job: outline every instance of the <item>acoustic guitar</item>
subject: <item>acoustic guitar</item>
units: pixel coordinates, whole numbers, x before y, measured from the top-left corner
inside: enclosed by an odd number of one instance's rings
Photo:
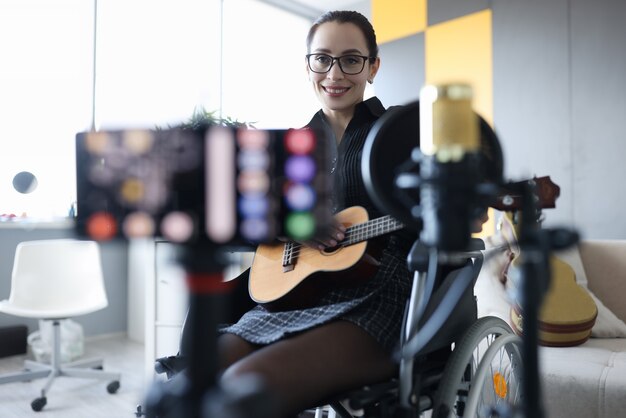
[[[375,267],[364,256],[369,249],[369,240],[403,228],[403,224],[390,216],[385,216],[370,220],[364,207],[356,206],[345,209],[334,216],[337,222],[346,227],[345,236],[335,247],[319,250],[291,241],[268,245],[260,245],[256,250],[249,275],[249,292],[252,299],[258,303],[276,306],[287,309],[291,306],[306,306],[308,301],[312,301],[322,291],[330,286],[355,284],[355,280],[370,278]],[[337,277],[331,273],[341,272],[341,283],[337,283]]]
[[[577,284],[574,269],[556,256],[551,254],[549,259],[551,275],[550,285],[538,313],[538,334],[539,344],[546,346],[574,346],[584,343],[589,337],[597,316],[597,306],[587,291]],[[509,248],[511,256],[501,275],[501,281],[506,285],[508,281],[509,270],[514,269],[521,273],[521,252],[517,243],[519,234],[514,219],[513,212],[521,208],[521,201],[519,196],[511,195],[502,200],[497,208],[508,212],[502,219],[500,231]],[[534,178],[536,189],[536,207],[540,209],[549,208],[555,208],[555,200],[559,197],[560,188],[547,177]],[[521,336],[523,332],[524,322],[524,315],[519,303],[514,303],[510,310],[510,324],[514,332]],[[524,280],[535,280],[531,277]]]
[[[581,345],[589,339],[598,314],[597,306],[587,291],[577,284],[574,269],[553,254],[550,258],[551,278],[550,287],[538,313],[539,327],[538,337],[540,345],[562,347]],[[524,315],[519,305],[515,304],[510,311],[510,317],[512,329],[521,336],[523,332],[524,322]]]
[[[556,208],[556,200],[560,195],[560,187],[553,182],[549,176],[544,176],[540,177],[534,177],[531,181],[535,187],[535,206],[537,209]],[[490,206],[501,211],[517,211],[521,209],[522,205],[522,196],[508,190],[516,187],[503,187],[500,191],[499,195],[495,201]],[[518,186],[524,183],[528,183],[528,180],[512,183],[511,186]]]

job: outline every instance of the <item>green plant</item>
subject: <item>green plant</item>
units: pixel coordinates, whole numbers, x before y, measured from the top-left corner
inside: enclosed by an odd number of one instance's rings
[[[168,128],[176,127],[186,129],[199,129],[214,125],[220,125],[230,127],[243,127],[254,128],[253,123],[244,122],[228,117],[220,117],[217,111],[207,111],[204,107],[200,106],[195,108],[191,117],[186,121],[174,126],[168,125]],[[157,129],[161,129],[159,126]]]

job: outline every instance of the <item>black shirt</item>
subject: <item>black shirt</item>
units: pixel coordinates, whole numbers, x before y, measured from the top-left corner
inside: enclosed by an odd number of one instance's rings
[[[332,157],[331,170],[334,185],[333,208],[334,213],[352,206],[361,206],[366,209],[371,219],[382,216],[381,212],[374,204],[368,194],[364,184],[361,169],[361,162],[364,145],[372,126],[386,110],[378,98],[373,97],[356,105],[354,115],[348,125],[338,146],[333,132],[322,110],[317,112],[307,126],[324,131],[327,136]]]

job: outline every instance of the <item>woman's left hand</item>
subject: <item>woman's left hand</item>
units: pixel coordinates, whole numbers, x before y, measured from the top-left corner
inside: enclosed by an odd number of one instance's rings
[[[321,233],[312,239],[302,242],[304,245],[321,250],[334,247],[345,238],[345,234],[346,228],[343,224],[334,223],[329,226]]]

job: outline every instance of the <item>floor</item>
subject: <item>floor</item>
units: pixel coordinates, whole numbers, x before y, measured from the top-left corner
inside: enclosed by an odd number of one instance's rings
[[[86,339],[83,358],[99,357],[104,359],[104,370],[122,373],[120,390],[114,394],[107,393],[106,387],[108,382],[85,379],[63,377],[56,379],[47,395],[47,405],[39,412],[34,412],[30,405],[32,400],[40,396],[40,391],[45,383],[45,379],[38,379],[28,382],[17,382],[0,385],[0,418],[19,418],[26,417],[49,418],[134,418],[137,406],[144,403],[144,397],[149,385],[145,380],[144,367],[144,346],[121,335]],[[27,355],[19,355],[0,359],[0,374],[19,372]],[[299,418],[313,418],[315,414],[313,410],[301,413]],[[324,418],[330,416],[327,412],[323,414]]]
[[[89,339],[85,342],[85,358],[97,357],[104,358],[104,370],[122,372],[120,391],[112,395],[107,393],[106,388],[107,382],[63,377],[56,379],[47,395],[47,405],[39,412],[34,412],[30,405],[32,400],[40,396],[40,391],[46,379],[39,379],[29,382],[18,382],[0,385],[0,418],[19,418],[26,417],[49,418],[133,418],[138,405],[144,403],[144,397],[149,385],[145,383],[144,368],[144,345],[129,340],[124,336],[111,336],[103,338]],[[22,368],[25,355],[0,358],[0,374],[19,372]],[[314,418],[313,411],[300,414],[300,418]]]
[[[104,370],[121,372],[121,386],[116,394],[108,394],[106,388],[107,382],[88,379],[62,377],[55,380],[47,396],[47,404],[42,411],[36,413],[31,409],[30,402],[39,396],[46,379],[38,379],[28,382],[17,382],[0,385],[0,417],[5,418],[37,417],[42,418],[106,418],[133,418],[138,404],[142,403],[145,392],[144,373],[144,346],[121,335],[93,338],[85,341],[85,358],[98,357],[104,358]],[[0,359],[0,374],[21,371],[26,354]]]

